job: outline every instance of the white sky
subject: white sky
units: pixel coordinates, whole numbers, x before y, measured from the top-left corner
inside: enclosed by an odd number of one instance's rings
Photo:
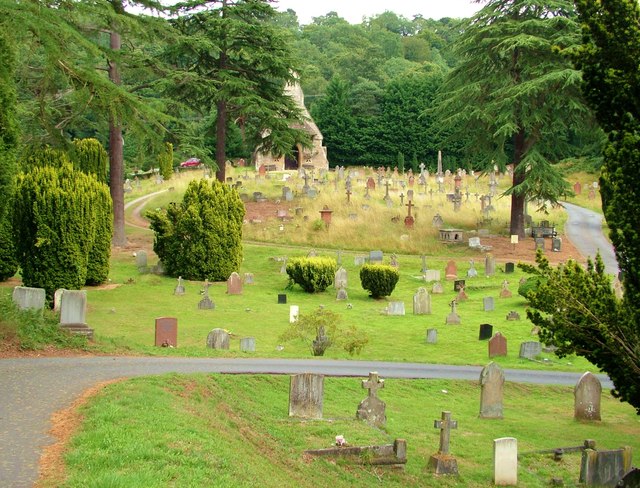
[[[359,24],[364,17],[370,17],[388,10],[411,20],[415,14],[420,14],[425,18],[439,19],[445,17],[459,18],[472,17],[484,4],[472,2],[472,0],[396,0],[392,1],[386,0],[279,0],[273,4],[277,10],[284,11],[290,8],[296,12],[300,24],[310,24],[313,17],[321,16],[333,11],[352,24]]]

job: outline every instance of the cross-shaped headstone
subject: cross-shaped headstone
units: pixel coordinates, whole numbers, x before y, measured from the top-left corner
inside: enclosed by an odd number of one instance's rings
[[[387,200],[390,198],[389,195],[390,180],[389,182],[388,178],[385,183],[386,192],[385,195],[384,199]]]
[[[369,390],[368,395],[370,397],[377,397],[377,390],[384,388],[384,379],[379,379],[378,372],[370,372],[369,375],[368,380],[362,380],[362,388],[365,388]]]
[[[414,205],[412,201],[410,199],[407,205],[406,203],[406,205],[408,208],[408,216],[411,217],[411,210]]]
[[[457,420],[451,420],[451,412],[447,411],[443,411],[441,415],[441,420],[434,420],[434,428],[440,429],[440,440],[439,453],[444,454],[449,454],[450,434],[450,429],[457,429]]]
[[[420,170],[420,174],[423,175],[424,173],[425,164],[423,163],[422,162],[419,166]]]
[[[404,193],[401,193],[399,196],[401,201],[401,206],[403,203],[404,197],[405,197]]]
[[[304,188],[308,189],[309,188],[308,183],[309,176],[308,175],[306,171],[305,170],[303,177],[305,182],[304,187]]]
[[[347,202],[350,203],[350,197],[352,193],[350,189],[351,188],[347,188],[346,193],[347,198]]]

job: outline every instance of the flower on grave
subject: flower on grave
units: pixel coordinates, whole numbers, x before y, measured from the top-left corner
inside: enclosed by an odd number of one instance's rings
[[[337,435],[335,438],[335,442],[336,446],[345,446],[347,443],[343,435]]]

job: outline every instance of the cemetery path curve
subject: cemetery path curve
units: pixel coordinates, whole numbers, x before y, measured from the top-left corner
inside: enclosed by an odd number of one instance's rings
[[[575,246],[585,257],[588,256],[594,258],[599,251],[605,265],[605,272],[617,276],[619,269],[615,254],[612,246],[603,233],[602,228],[602,215],[591,210],[568,203],[564,202],[562,204],[567,213],[568,218],[564,231],[567,236]]]
[[[38,463],[44,446],[51,444],[54,440],[48,433],[51,427],[50,419],[53,413],[68,407],[82,392],[98,383],[118,378],[173,373],[288,374],[307,372],[336,376],[365,377],[372,371],[376,371],[384,378],[430,378],[458,380],[478,380],[482,367],[370,361],[275,359],[219,359],[197,358],[119,357],[53,357],[0,359],[0,486],[4,488],[32,487],[38,476]],[[506,381],[530,383],[574,386],[580,375],[576,373],[506,369],[505,374]],[[613,385],[606,376],[598,375],[605,389]]]

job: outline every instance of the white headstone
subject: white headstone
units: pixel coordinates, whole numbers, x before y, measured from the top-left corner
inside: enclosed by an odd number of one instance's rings
[[[299,306],[297,305],[291,305],[290,308],[290,314],[289,321],[290,323],[294,323],[298,320],[299,312]]]
[[[29,309],[36,310],[43,310],[45,303],[45,291],[43,288],[39,288],[16,286],[13,291],[12,298],[13,303],[21,310],[25,310]]]
[[[493,480],[495,485],[500,486],[517,486],[517,480],[518,453],[517,444],[517,439],[509,437],[505,438],[494,439],[494,471]]]
[[[86,308],[87,294],[85,290],[64,290],[62,294],[60,310],[60,324],[86,324]]]

